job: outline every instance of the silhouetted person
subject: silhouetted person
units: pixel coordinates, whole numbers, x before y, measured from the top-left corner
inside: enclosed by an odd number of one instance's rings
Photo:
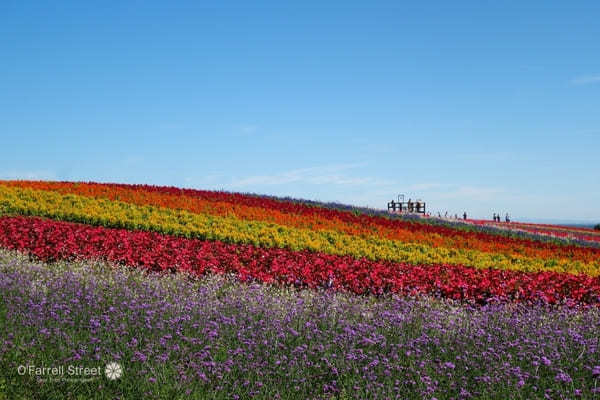
[[[493,221],[496,222],[496,215],[494,212],[493,217]]]
[[[467,219],[467,215],[466,210],[463,214],[463,219],[466,220]]]

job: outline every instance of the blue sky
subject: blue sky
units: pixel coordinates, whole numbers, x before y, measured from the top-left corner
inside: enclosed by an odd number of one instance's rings
[[[519,219],[549,218],[600,221],[600,3],[596,1],[569,2],[559,1],[380,2],[285,5],[281,3],[173,2],[34,2],[0,1],[0,179],[14,178],[134,182],[284,195],[382,208],[399,193],[428,201],[431,210],[484,217],[507,212]]]

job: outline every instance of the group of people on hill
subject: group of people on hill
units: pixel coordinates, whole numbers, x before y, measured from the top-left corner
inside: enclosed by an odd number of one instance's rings
[[[438,212],[437,215],[438,218],[447,219],[453,219],[457,220],[460,219],[459,215],[457,214],[452,215],[447,212],[445,212],[442,216],[441,212]],[[493,216],[493,221],[496,222],[501,222],[501,217],[499,213],[494,213]],[[507,223],[511,221],[508,213],[506,213],[504,219]],[[462,215],[462,220],[467,220],[467,215],[466,210]]]
[[[431,217],[431,213],[425,213],[424,210],[424,203],[418,201],[414,202],[410,198],[406,204],[407,206],[406,211],[411,212],[417,212],[421,211],[419,207],[423,206],[422,212],[424,217]],[[452,219],[457,220],[462,219],[466,221],[467,219],[467,211],[463,212],[462,217],[457,214],[451,215],[447,210],[442,216],[442,212],[437,212],[437,217],[441,219]],[[388,205],[388,210],[396,211],[397,209],[401,212],[404,211],[402,205],[404,204],[401,202],[395,202],[393,199]],[[499,213],[493,213],[493,222],[501,222],[501,217]],[[507,223],[511,222],[510,217],[508,213],[505,213],[504,221]]]
[[[496,222],[501,222],[501,218],[499,213],[494,213],[493,216],[493,221]],[[506,213],[505,218],[505,222],[510,222],[510,218],[508,213]]]
[[[442,216],[441,212],[437,212],[437,216],[438,218],[449,219],[453,219],[457,220],[460,218],[458,214],[453,214],[455,215],[450,214],[446,211],[444,215]],[[462,215],[462,219],[465,220],[467,220],[467,215],[466,210]]]

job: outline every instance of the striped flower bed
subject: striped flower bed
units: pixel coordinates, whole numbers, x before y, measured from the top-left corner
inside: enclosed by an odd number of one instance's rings
[[[105,258],[112,261],[159,270],[171,269],[192,271],[198,274],[210,272],[235,272],[240,278],[287,284],[333,287],[358,293],[381,293],[389,291],[403,294],[430,293],[446,297],[487,301],[492,300],[539,300],[551,303],[563,301],[591,304],[599,301],[600,249],[512,238],[433,225],[364,215],[256,197],[215,192],[188,191],[140,186],[45,182],[0,182],[0,243],[5,247],[27,251],[44,260],[79,257]],[[73,224],[58,221],[78,222]]]

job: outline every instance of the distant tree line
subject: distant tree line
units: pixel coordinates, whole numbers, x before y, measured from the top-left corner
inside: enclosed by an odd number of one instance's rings
[[[600,230],[600,223],[596,225],[594,227],[595,230]]]

